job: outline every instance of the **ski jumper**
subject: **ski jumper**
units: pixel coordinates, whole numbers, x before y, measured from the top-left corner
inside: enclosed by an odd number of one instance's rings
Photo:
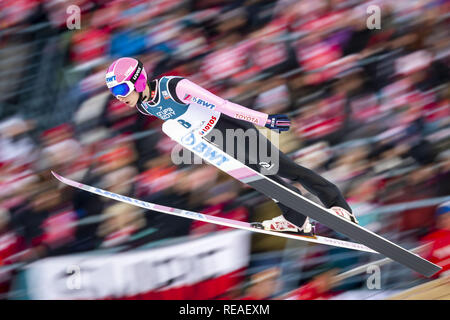
[[[245,139],[245,157],[244,164],[259,172],[262,167],[259,160],[259,149],[262,142],[267,146],[266,150],[273,150],[274,146],[254,125],[264,126],[269,115],[249,109],[221,98],[183,77],[163,77],[149,82],[150,90],[155,93],[152,100],[143,102],[136,106],[140,112],[147,115],[153,115],[163,120],[174,119],[187,128],[195,129],[209,141],[214,143],[213,129],[221,131],[223,139],[229,139],[225,131],[231,129],[249,131],[254,131],[258,143],[252,143],[251,149],[249,139]],[[274,174],[265,176],[300,194],[299,190],[281,178],[286,178],[301,184],[310,192],[318,197],[327,208],[337,206],[353,212],[338,188],[333,184],[313,171],[301,166],[279,150],[278,165],[278,171]],[[300,227],[305,221],[307,213],[297,212],[277,202],[286,220]],[[234,151],[221,147],[223,151],[232,156],[237,154],[237,143],[233,143]],[[220,147],[229,145],[225,140],[221,144],[214,144]],[[257,152],[251,153],[252,150]]]

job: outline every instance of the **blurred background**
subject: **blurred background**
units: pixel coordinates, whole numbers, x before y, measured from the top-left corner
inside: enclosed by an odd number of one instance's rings
[[[362,1],[358,0],[226,0],[77,1],[27,0],[0,1],[0,299],[375,299],[412,297],[404,292],[418,286],[423,299],[450,299],[448,273],[450,262],[450,199],[449,16],[450,2],[443,0]],[[161,121],[141,114],[112,98],[106,88],[103,77],[110,62],[125,55],[140,58],[151,78],[167,75],[183,76],[228,100],[268,113],[286,113],[292,118],[292,129],[280,136],[281,149],[302,165],[313,169],[340,187],[363,226],[407,248],[419,248],[421,255],[444,267],[431,281],[396,263],[387,263],[382,256],[260,235],[143,210],[60,185],[50,174],[50,170],[84,183],[151,202],[243,221],[261,221],[281,214],[272,201],[207,165],[175,166],[170,157],[174,143],[160,132]],[[372,4],[381,9],[380,29],[369,29],[367,9]],[[347,239],[322,226],[317,233],[341,239]]]

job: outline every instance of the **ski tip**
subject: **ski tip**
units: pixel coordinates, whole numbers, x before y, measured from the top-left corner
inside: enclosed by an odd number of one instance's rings
[[[60,181],[61,181],[61,176],[53,171],[51,171],[52,175],[57,179]]]

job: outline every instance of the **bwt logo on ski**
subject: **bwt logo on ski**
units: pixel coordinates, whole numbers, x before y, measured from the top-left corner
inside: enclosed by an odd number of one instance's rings
[[[229,159],[221,153],[213,150],[208,144],[202,141],[197,142],[194,134],[190,133],[181,138],[182,145],[191,146],[193,151],[199,153],[200,157],[212,163],[215,161],[217,166],[220,166],[227,161],[229,161]]]
[[[206,133],[212,128],[215,123],[217,119],[215,116],[212,116],[208,123],[206,125],[199,133],[200,135],[204,135]]]
[[[191,101],[208,108],[212,110],[215,109],[216,106],[213,104],[208,102],[201,99],[195,98],[197,97],[192,97]]]

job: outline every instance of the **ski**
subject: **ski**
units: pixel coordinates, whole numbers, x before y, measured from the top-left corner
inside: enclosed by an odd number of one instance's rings
[[[63,177],[52,171],[52,174],[61,182],[67,185],[92,193],[146,209],[156,211],[163,213],[205,222],[264,234],[309,242],[313,243],[320,244],[367,252],[376,253],[375,251],[361,244],[330,238],[315,235],[311,236],[293,234],[270,231],[253,227],[251,223],[244,222],[185,210],[165,206],[143,201],[125,196],[98,188],[80,183],[76,181]]]
[[[430,277],[442,268],[424,259],[418,255],[405,249],[394,243],[358,225],[354,224],[324,208],[312,201],[298,194],[252,169],[232,157],[205,139],[195,130],[186,127],[174,120],[166,120],[162,126],[163,132],[182,146],[206,161],[240,181],[251,186],[256,190],[271,198],[276,200],[292,209],[302,213],[336,231],[398,262],[425,276]]]

